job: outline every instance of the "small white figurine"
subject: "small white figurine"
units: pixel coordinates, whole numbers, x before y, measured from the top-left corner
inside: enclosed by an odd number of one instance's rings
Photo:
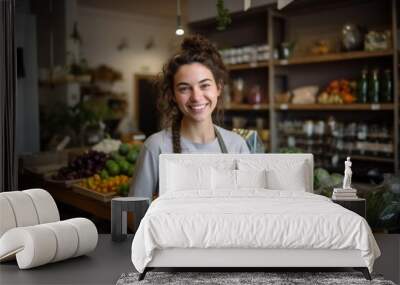
[[[350,161],[350,157],[347,157],[347,159],[345,162],[345,167],[343,183],[343,189],[352,189],[351,187],[352,169],[351,171],[352,162]]]

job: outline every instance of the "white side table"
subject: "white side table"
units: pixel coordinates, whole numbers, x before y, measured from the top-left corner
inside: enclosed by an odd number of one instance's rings
[[[127,237],[127,212],[133,212],[135,224],[134,225],[134,231],[136,232],[137,229],[141,220],[145,214],[150,204],[150,198],[138,197],[118,197],[112,199],[111,204],[111,235],[113,241],[124,241]]]

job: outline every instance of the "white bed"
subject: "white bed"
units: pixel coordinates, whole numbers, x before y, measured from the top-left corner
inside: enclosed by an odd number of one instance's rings
[[[381,254],[367,223],[362,217],[332,202],[328,198],[313,194],[313,157],[309,154],[264,154],[240,155],[223,154],[207,155],[181,154],[166,154],[160,156],[160,197],[153,202],[141,222],[132,244],[132,261],[137,270],[142,273],[141,280],[149,269],[157,267],[295,267],[354,267],[362,270],[366,278],[370,278],[374,260]]]

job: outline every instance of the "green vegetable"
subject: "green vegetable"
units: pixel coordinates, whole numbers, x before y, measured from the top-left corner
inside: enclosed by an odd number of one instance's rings
[[[119,154],[124,155],[122,156],[126,156],[130,150],[130,146],[129,145],[124,143],[125,144],[121,144],[119,148]]]
[[[136,160],[138,156],[138,151],[136,150],[130,150],[127,155],[126,158],[129,162],[134,163]]]
[[[129,193],[129,184],[121,184],[118,189],[118,193],[122,196],[127,196]]]
[[[130,164],[125,160],[120,160],[122,161],[118,161],[119,169],[120,167],[120,172],[123,174],[127,174]]]
[[[103,179],[105,179],[109,178],[109,175],[106,169],[103,169],[100,173],[100,177]]]
[[[112,165],[117,162],[113,161],[115,160],[110,159],[108,160],[107,160],[105,165],[107,169],[108,168],[112,166],[110,165]]]
[[[124,157],[120,155],[118,151],[113,151],[111,154],[111,159],[115,161],[122,161],[120,160],[124,159]]]
[[[126,175],[132,177],[134,172],[135,165],[130,164],[128,168],[128,172],[127,170]]]
[[[106,168],[108,172],[111,176],[115,176],[119,174],[120,172],[120,168],[116,161],[110,160],[109,159],[106,163]]]

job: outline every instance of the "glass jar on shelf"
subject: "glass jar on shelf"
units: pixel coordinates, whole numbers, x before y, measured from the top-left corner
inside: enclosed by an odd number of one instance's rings
[[[261,92],[261,89],[259,85],[255,85],[251,87],[247,95],[247,102],[250,104],[260,104],[263,98],[263,96]]]
[[[316,124],[315,127],[315,131],[316,135],[321,136],[323,136],[325,133],[325,122],[323,120],[319,120]]]
[[[244,94],[244,81],[242,78],[238,78],[233,81],[233,96],[232,101],[237,104],[239,104],[243,102]]]
[[[364,155],[365,151],[365,143],[367,139],[368,135],[368,125],[364,123],[359,123],[357,126],[357,140],[355,144],[355,151],[357,154]]]
[[[357,124],[355,122],[351,122],[345,126],[344,135],[346,140],[354,140],[356,138]]]
[[[367,124],[363,123],[359,123],[357,127],[357,140],[361,140],[363,141],[367,139],[368,133],[368,128]]]
[[[312,137],[312,136],[314,132],[314,122],[312,120],[308,120],[304,122],[303,130],[304,134],[308,137]]]

